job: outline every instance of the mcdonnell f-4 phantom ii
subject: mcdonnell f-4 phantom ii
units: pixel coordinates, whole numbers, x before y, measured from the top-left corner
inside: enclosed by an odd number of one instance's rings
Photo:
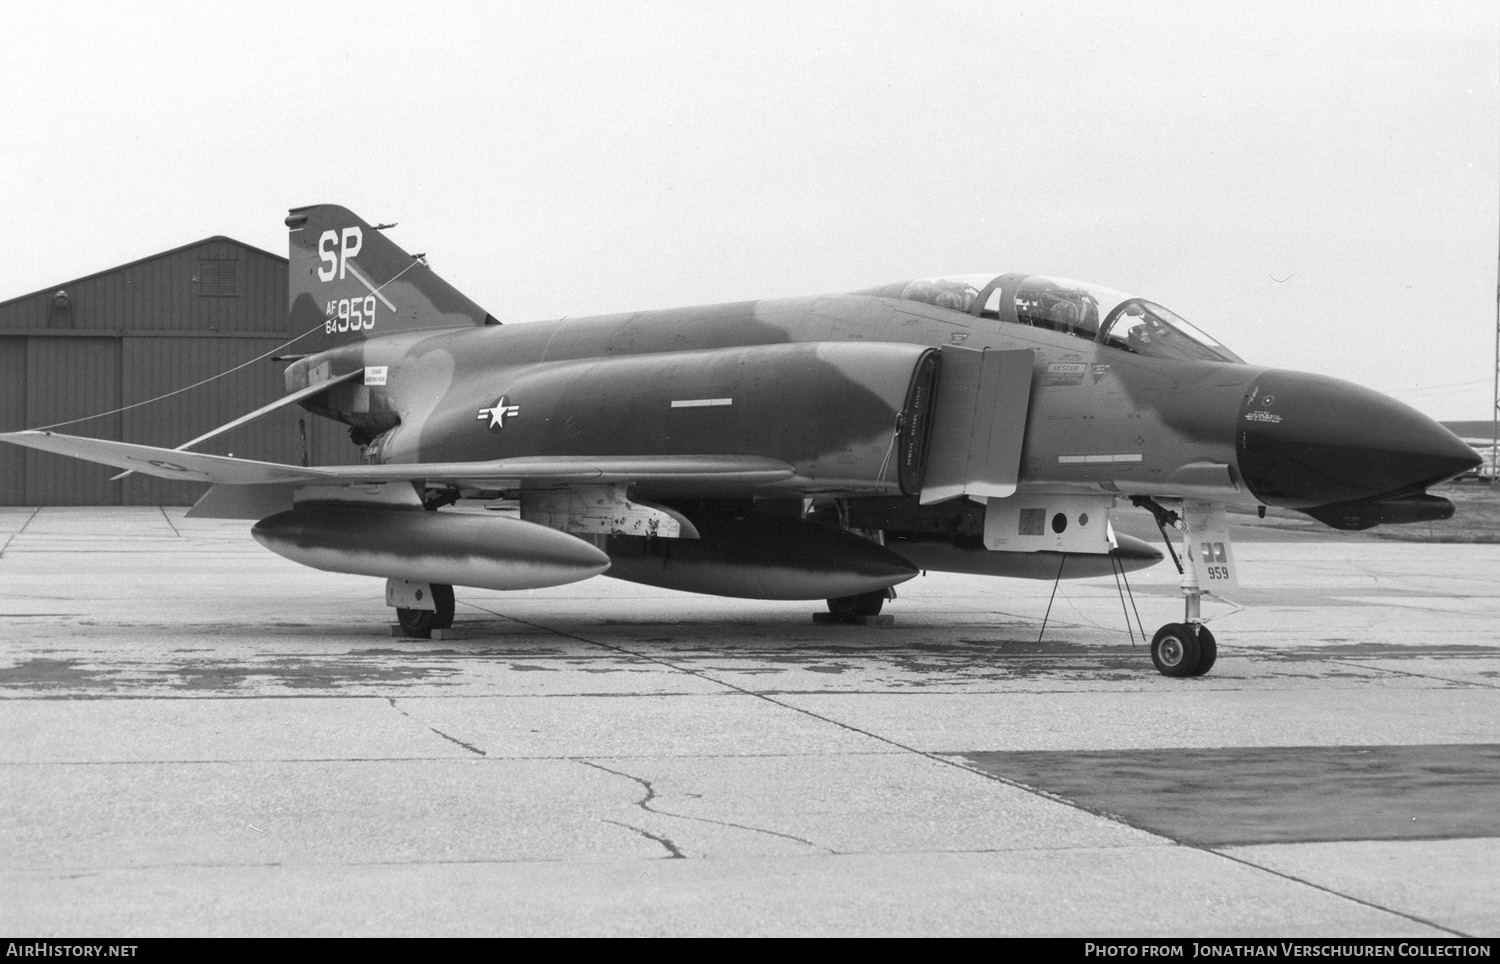
[[[1163,555],[1145,541],[1113,532],[1109,511],[1128,502],[1180,534],[1185,617],[1156,632],[1150,654],[1166,676],[1201,676],[1215,663],[1218,645],[1201,618],[1201,594],[1232,592],[1238,581],[1225,508],[1285,506],[1339,529],[1449,518],[1454,505],[1426,490],[1478,464],[1474,450],[1409,406],[1343,380],[1250,364],[1163,305],[1092,284],[1018,272],[931,277],[848,293],[504,325],[348,209],[324,204],[290,212],[289,332],[302,332],[281,399],[173,450],[38,431],[3,434],[5,441],[153,475],[211,483],[190,515],[255,520],[252,535],[273,552],[318,569],[386,578],[386,599],[409,637],[452,626],[455,586],[510,590],[560,585],[600,574],[660,587],[745,598],[825,601],[836,620],[876,615],[900,583],[924,570],[1045,579],[1107,575],[1154,565]],[[292,403],[348,426],[361,464],[303,467],[188,452],[191,444]],[[518,502],[518,514],[473,511],[474,499]]]

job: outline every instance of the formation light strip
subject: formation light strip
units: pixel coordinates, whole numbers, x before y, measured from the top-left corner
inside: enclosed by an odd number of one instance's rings
[[[1124,463],[1141,463],[1144,457],[1139,453],[1130,453],[1128,454],[1069,455],[1058,456],[1058,461],[1062,464]]]
[[[733,398],[705,398],[703,399],[693,399],[673,400],[670,404],[670,408],[691,408],[732,406]]]

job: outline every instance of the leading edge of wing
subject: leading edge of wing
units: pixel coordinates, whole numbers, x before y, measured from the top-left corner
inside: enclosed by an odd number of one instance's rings
[[[786,462],[766,457],[721,455],[579,456],[534,456],[478,462],[303,467],[38,431],[0,433],[1,441],[169,479],[236,485],[280,483],[367,483],[409,481],[440,481],[484,487],[490,484],[515,481],[537,481],[575,484],[650,481],[735,483],[745,485],[770,484],[792,478],[796,471]]]

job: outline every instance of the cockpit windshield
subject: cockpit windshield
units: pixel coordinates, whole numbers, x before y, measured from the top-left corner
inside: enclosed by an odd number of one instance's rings
[[[1205,333],[1166,308],[1142,299],[1131,299],[1122,304],[1113,312],[1101,334],[1100,340],[1105,344],[1143,355],[1190,360],[1242,361],[1238,357]]]
[[[1053,330],[1148,357],[1241,362],[1237,355],[1181,317],[1159,305],[1093,284],[1037,275],[1011,274],[998,275],[974,274],[917,279],[901,286],[899,297],[986,318]],[[873,289],[884,295],[889,296],[894,289]]]

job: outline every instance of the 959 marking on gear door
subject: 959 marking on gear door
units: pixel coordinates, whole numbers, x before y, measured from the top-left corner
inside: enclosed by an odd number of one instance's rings
[[[1206,579],[1208,583],[1233,581],[1232,569],[1228,562],[1228,550],[1225,542],[1201,542],[1200,547],[1200,553]]]

